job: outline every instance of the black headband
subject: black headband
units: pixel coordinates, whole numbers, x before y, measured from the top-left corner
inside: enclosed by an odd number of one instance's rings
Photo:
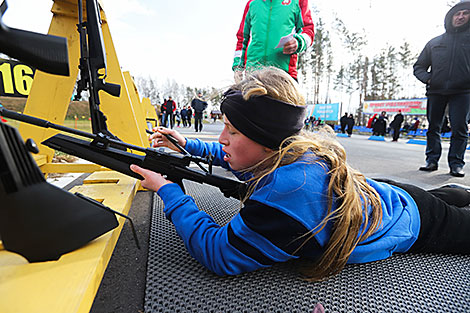
[[[273,149],[279,149],[282,142],[286,138],[296,134],[303,128],[303,123],[306,111],[305,106],[298,106],[265,96],[252,96],[249,100],[245,100],[241,92],[229,89],[224,95],[221,106],[221,110],[233,126],[243,134],[254,141],[266,147]]]

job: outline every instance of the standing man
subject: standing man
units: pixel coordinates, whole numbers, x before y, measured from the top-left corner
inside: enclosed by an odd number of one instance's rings
[[[176,105],[175,101],[173,101],[171,95],[164,103],[162,106],[163,116],[163,121],[162,123],[164,127],[168,127],[168,119],[171,130],[174,126],[174,113],[176,109]]]
[[[429,125],[427,135],[426,158],[426,165],[418,169],[424,171],[434,171],[438,169],[438,162],[441,155],[441,145],[440,134],[446,108],[448,106],[449,115],[452,133],[448,155],[448,163],[450,170],[450,175],[462,178],[465,174],[463,170],[464,164],[464,156],[467,144],[468,131],[467,124],[470,108],[470,34],[469,30],[470,8],[470,1],[462,1],[450,9],[445,18],[445,33],[433,39],[427,43],[414,65],[414,75],[422,82],[426,84],[427,92],[427,117]]]
[[[249,0],[246,5],[239,29],[236,35],[237,39],[236,49],[232,68],[235,73],[235,81],[237,82],[243,78],[243,71],[262,66],[274,66],[284,70],[288,73],[295,79],[297,79],[297,64],[298,54],[304,51],[312,44],[314,36],[314,27],[310,10],[308,4],[308,0]],[[278,48],[281,38],[289,35],[287,41]]]
[[[187,114],[186,112],[188,127],[191,127],[192,120],[193,114],[192,110],[190,105],[188,105],[187,110]]]
[[[206,109],[208,105],[207,102],[203,101],[202,98],[202,94],[199,92],[197,97],[192,100],[191,105],[194,111],[195,123],[195,132],[201,132],[203,127],[202,123],[203,115],[204,110]]]
[[[181,111],[181,120],[182,118],[183,127],[187,127],[187,110],[185,105]]]
[[[355,120],[353,114],[349,114],[346,121],[347,127],[347,132],[349,137],[351,137],[353,132],[353,129],[355,124]]]
[[[395,142],[397,142],[399,137],[401,128],[404,118],[403,114],[402,114],[400,109],[396,115],[395,115],[393,120],[390,124],[390,126],[392,129],[393,133],[393,137],[392,141]]]
[[[348,113],[346,112],[340,119],[340,129],[342,134],[346,133],[345,132],[348,120]]]

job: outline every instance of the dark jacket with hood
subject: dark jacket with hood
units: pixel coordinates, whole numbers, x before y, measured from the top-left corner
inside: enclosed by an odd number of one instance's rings
[[[470,32],[469,30],[470,22],[460,27],[456,28],[452,26],[452,17],[458,11],[466,9],[470,10],[470,1],[464,1],[457,4],[448,11],[445,18],[445,33],[429,41],[419,56],[414,66],[414,74],[419,80],[427,85],[427,95],[432,94],[441,94],[445,95],[452,94],[470,93]]]
[[[204,101],[198,98],[194,98],[191,103],[191,107],[193,108],[196,113],[201,113],[206,109],[208,105],[207,102]]]

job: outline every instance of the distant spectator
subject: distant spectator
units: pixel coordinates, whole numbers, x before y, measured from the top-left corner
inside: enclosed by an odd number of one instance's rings
[[[402,128],[403,132],[404,132],[408,133],[411,127],[411,125],[406,121],[405,120],[404,126]]]
[[[351,137],[355,123],[354,117],[353,114],[349,114],[346,121],[347,125],[347,132],[349,137]]]
[[[420,121],[417,117],[413,119],[415,120],[414,121],[410,128],[410,131],[417,131],[419,128]]]
[[[345,132],[348,120],[348,113],[346,112],[340,119],[340,130],[343,135]]]
[[[374,125],[377,118],[377,114],[375,114],[370,118],[369,119],[366,127],[369,128],[373,128],[373,124]]]
[[[385,134],[387,126],[387,121],[386,112],[384,111],[383,110],[375,122],[373,126],[373,135],[376,136],[385,136]]]
[[[175,113],[175,118],[177,126],[178,127],[180,127],[181,123],[181,115],[179,110],[176,110]]]
[[[313,130],[315,122],[316,122],[316,120],[315,115],[314,117],[313,115],[309,117],[309,129],[312,130]]]
[[[393,137],[392,141],[397,142],[400,134],[400,133],[402,122],[403,124],[404,117],[400,109],[396,115],[395,115],[393,120],[390,125],[391,128],[393,132]]]
[[[188,127],[191,127],[192,123],[193,112],[191,106],[188,106],[187,109],[187,121]]]
[[[194,109],[195,119],[195,131],[197,132],[201,132],[203,127],[202,121],[203,119],[203,113],[204,111],[207,107],[207,102],[202,99],[202,93],[199,92],[197,97],[193,99],[191,103],[191,107]]]
[[[309,130],[310,124],[310,120],[308,116],[307,118],[305,118],[304,122],[304,126],[305,130]]]
[[[163,103],[162,108],[163,115],[162,118],[162,123],[164,127],[174,128],[174,113],[176,110],[176,105],[175,101],[173,101],[171,96]]]
[[[180,113],[181,117],[181,121],[183,125],[183,127],[186,127],[187,125],[187,110],[185,106],[181,109]]]

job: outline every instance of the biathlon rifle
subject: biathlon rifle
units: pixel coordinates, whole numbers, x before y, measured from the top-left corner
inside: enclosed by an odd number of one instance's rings
[[[37,33],[9,27],[2,22],[3,16],[8,7],[7,2],[3,1],[0,6],[0,42],[1,52],[7,55],[12,56],[44,72],[61,75],[69,75],[68,51],[66,38],[56,36]]]
[[[107,65],[105,49],[101,27],[102,23],[99,7],[96,0],[86,0],[86,5],[87,21],[83,22],[83,15],[82,0],[78,0],[78,20],[77,29],[79,33],[80,43],[80,60],[79,64],[80,78],[77,84],[77,92],[74,98],[76,100],[80,99],[82,91],[89,90],[89,104],[92,127],[92,133],[97,134],[102,133],[117,140],[117,138],[107,130],[106,117],[99,108],[100,102],[99,91],[103,91],[118,98],[120,94],[120,85],[104,82],[107,75]]]
[[[205,158],[191,155],[179,145],[174,138],[168,137],[184,154],[177,154],[160,151],[154,148],[146,148],[134,145],[99,134],[93,134],[51,123],[46,120],[14,112],[0,107],[0,115],[12,119],[45,128],[51,128],[89,139],[86,140],[62,134],[58,134],[42,142],[46,146],[100,165],[138,179],[144,179],[140,175],[130,170],[130,165],[135,164],[144,168],[160,173],[179,185],[184,191],[183,179],[190,180],[195,182],[208,184],[219,188],[226,197],[242,198],[246,191],[246,184],[236,180],[212,174],[212,159],[211,155]],[[201,170],[190,168],[191,163],[196,164]],[[126,150],[139,152],[145,154],[135,154]]]

